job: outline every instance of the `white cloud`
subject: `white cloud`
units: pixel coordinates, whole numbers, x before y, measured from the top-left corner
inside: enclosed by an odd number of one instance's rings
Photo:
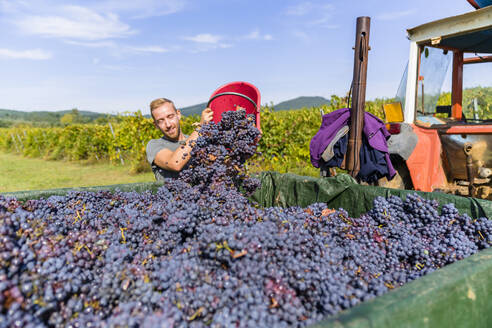
[[[323,11],[319,14],[318,18],[314,19],[313,20],[308,22],[309,25],[317,25],[322,27],[333,28],[337,26],[329,23],[331,20],[332,22],[333,17],[331,9]]]
[[[186,7],[188,0],[143,0],[133,1],[111,0],[97,2],[99,3],[94,7],[103,12],[121,12],[130,13],[134,19],[142,18],[168,15],[182,11]]]
[[[260,36],[259,30],[257,29],[253,31],[249,34],[244,37],[246,39],[258,39]]]
[[[315,6],[312,2],[308,1],[306,2],[300,3],[296,5],[287,7],[286,12],[287,15],[300,16],[302,16],[312,12],[315,7]]]
[[[220,48],[220,49],[224,49],[233,47],[235,45],[232,43],[222,43],[212,44],[202,43],[198,43],[192,48],[188,49],[189,52],[194,53],[200,53]]]
[[[129,49],[136,52],[140,52],[145,53],[145,52],[156,53],[164,53],[169,51],[169,50],[160,46],[146,46],[142,47],[130,47]]]
[[[137,33],[126,24],[122,23],[117,15],[110,13],[104,15],[87,8],[78,6],[66,6],[61,9],[61,14],[52,16],[47,16],[35,15],[25,16],[15,23],[26,33],[48,37],[72,39],[85,40],[100,40],[124,37]]]
[[[142,18],[174,14],[183,10],[187,7],[189,0],[140,0],[136,1],[120,0],[73,0],[69,1],[65,1],[66,6],[70,4],[83,6],[99,13],[119,13],[131,18]],[[14,13],[20,14],[33,13],[43,14],[51,13],[58,8],[63,1],[55,0],[0,0],[0,11],[11,14]]]
[[[15,13],[24,8],[28,7],[28,3],[24,1],[1,0],[0,0],[0,11],[5,13],[9,13],[10,14]]]
[[[298,30],[294,30],[292,33],[294,36],[304,41],[309,41],[310,39],[308,34],[302,31]]]
[[[117,47],[116,43],[112,41],[103,41],[87,42],[81,41],[65,40],[65,43],[69,44],[74,45],[92,48],[113,48]]]
[[[103,65],[102,67],[105,69],[113,71],[130,71],[134,68],[127,66],[109,65]]]
[[[242,38],[242,39],[261,40],[272,40],[273,38],[270,34],[266,34],[262,35],[259,30],[260,29],[255,29],[255,30],[248,34],[243,37]]]
[[[43,50],[39,49],[35,49],[27,50],[20,51],[2,48],[0,48],[0,58],[20,59],[41,60],[45,60],[50,59],[52,58],[52,54]]]
[[[380,20],[390,21],[400,19],[400,18],[414,14],[417,11],[414,9],[408,9],[410,10],[392,12],[384,13],[380,15],[379,14],[376,18]]]
[[[326,28],[335,28],[339,27],[328,23],[332,20],[335,7],[331,4],[322,3],[316,2],[306,1],[293,6],[286,7],[285,14],[289,16],[304,16],[303,19],[304,24],[308,26],[318,26]]]
[[[100,63],[100,59],[98,58],[93,58],[93,64],[94,64],[96,65]]]
[[[108,48],[112,49],[113,55],[118,57],[125,53],[141,54],[144,53],[165,53],[171,51],[176,51],[180,48],[175,46],[168,48],[156,45],[144,46],[134,46],[117,44],[112,41],[106,41],[86,42],[67,40],[66,43],[72,45],[93,48]]]
[[[256,29],[251,32],[245,35],[234,37],[223,36],[219,35],[215,35],[206,33],[198,34],[194,36],[188,36],[182,37],[182,39],[193,42],[196,44],[194,48],[190,50],[193,53],[198,53],[207,51],[219,48],[224,49],[233,47],[237,43],[246,40],[271,40],[273,39],[272,35],[268,34],[261,34],[259,29]]]
[[[222,36],[209,34],[205,33],[206,34],[199,34],[195,36],[191,36],[183,37],[184,41],[185,40],[191,41],[199,43],[216,44],[223,38]]]

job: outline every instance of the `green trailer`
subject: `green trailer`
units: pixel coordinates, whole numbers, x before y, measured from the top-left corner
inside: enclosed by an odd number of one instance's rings
[[[447,266],[424,277],[393,290],[377,298],[361,304],[318,323],[315,327],[474,327],[490,327],[492,323],[492,249],[486,249],[468,258]],[[374,197],[396,195],[404,198],[407,194],[415,192],[359,185],[349,175],[341,174],[331,178],[316,178],[270,172],[265,172],[259,176],[262,186],[250,199],[265,207],[278,206],[305,206],[317,202],[323,202],[334,208],[345,208],[354,218],[366,212],[372,207]],[[104,190],[137,191],[155,191],[163,184],[156,182],[77,188],[72,188],[4,193],[5,196],[13,196],[20,200],[43,198],[53,195],[63,195],[72,190],[91,191]],[[437,200],[440,204],[453,203],[461,213],[466,213],[473,218],[482,217],[492,218],[492,201],[436,193],[416,192],[424,198]]]

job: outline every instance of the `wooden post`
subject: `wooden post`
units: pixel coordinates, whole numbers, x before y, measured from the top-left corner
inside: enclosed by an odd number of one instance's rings
[[[360,170],[360,151],[362,140],[364,118],[365,100],[368,56],[369,44],[370,21],[370,17],[358,17],[357,19],[354,58],[354,70],[352,86],[353,93],[351,111],[350,126],[346,157],[346,168],[352,177],[356,177]]]

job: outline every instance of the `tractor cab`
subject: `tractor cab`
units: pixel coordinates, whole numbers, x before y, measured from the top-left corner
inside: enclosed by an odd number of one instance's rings
[[[492,198],[492,6],[476,10],[476,11],[431,22],[407,30],[410,43],[409,61],[396,96],[398,102],[384,107],[390,132],[398,135],[404,126],[418,140],[412,144],[404,144],[411,137],[399,140],[398,148],[393,152],[392,159],[398,172],[400,181],[405,180],[402,187],[425,191],[439,191],[484,198]],[[400,152],[406,152],[408,156],[396,156]]]

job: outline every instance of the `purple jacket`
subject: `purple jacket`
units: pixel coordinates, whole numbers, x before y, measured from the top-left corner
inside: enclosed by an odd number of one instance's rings
[[[348,124],[350,116],[350,108],[342,108],[330,113],[323,115],[321,127],[315,136],[311,139],[310,146],[310,158],[313,166],[320,167],[321,156],[324,151],[339,129]],[[364,112],[364,124],[363,133],[371,147],[384,153],[390,178],[394,176],[396,172],[391,163],[386,142],[391,135],[387,130],[384,123],[380,119],[368,112]]]

